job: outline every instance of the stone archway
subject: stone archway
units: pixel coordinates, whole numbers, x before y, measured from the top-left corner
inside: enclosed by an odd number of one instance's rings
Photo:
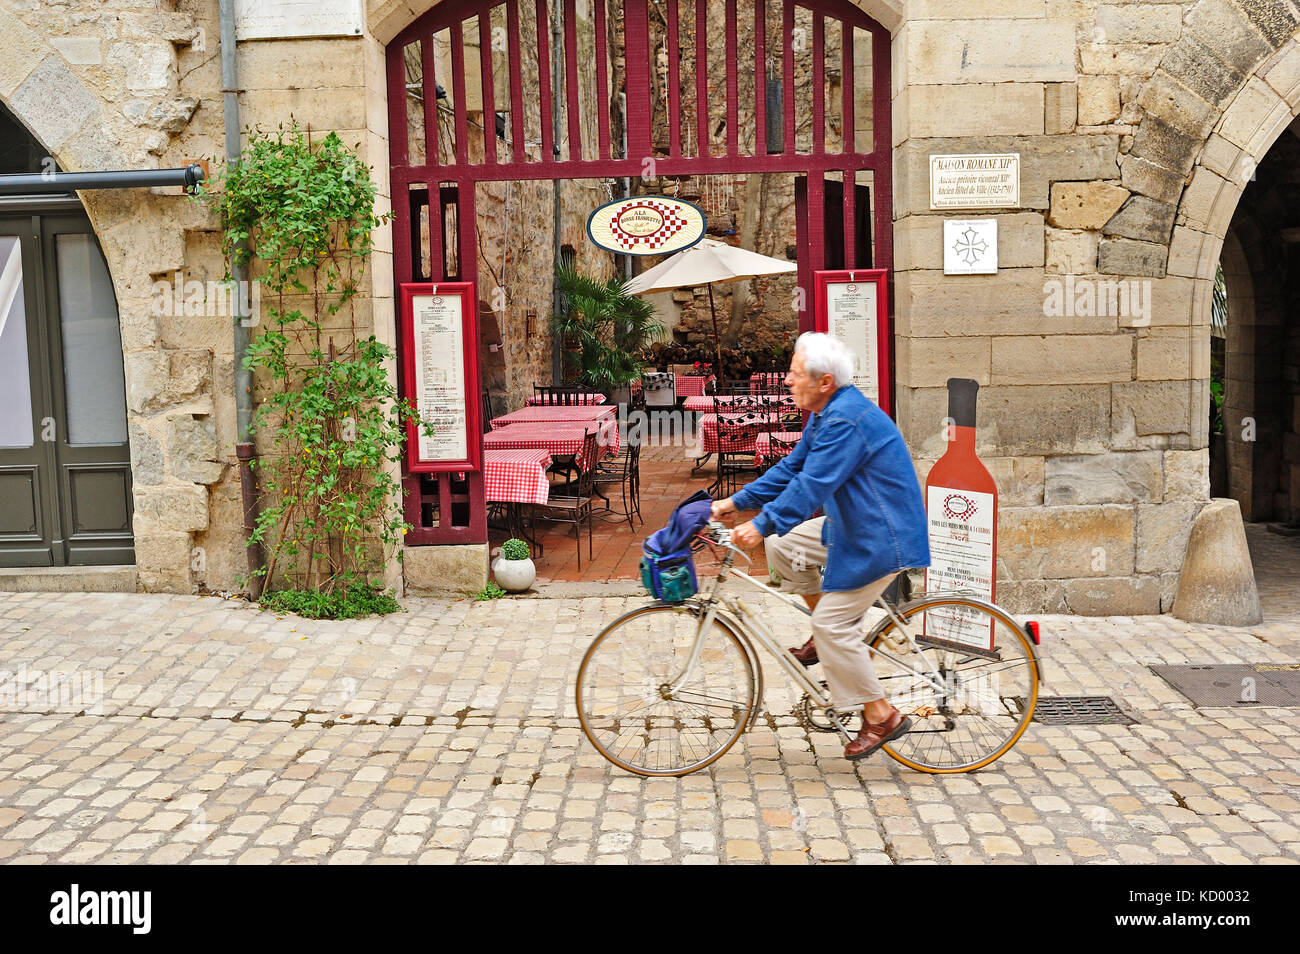
[[[222,471],[215,432],[214,350],[166,333],[153,304],[154,281],[185,269],[186,227],[204,227],[203,214],[189,209],[187,197],[132,190],[120,192],[84,192],[80,196],[106,260],[117,300],[122,344],[133,480],[136,568],[141,589],[190,593],[193,587],[194,534],[209,528],[210,486],[219,480]],[[111,48],[99,36],[46,39],[14,11],[0,10],[0,100],[64,171],[157,167],[173,136],[184,131],[200,102],[179,92],[176,45],[190,43],[200,32],[191,14],[159,14],[146,32],[142,26]],[[121,71],[103,70],[104,64],[124,67]],[[27,18],[39,23],[39,10]]]
[[[1300,321],[1297,317],[1296,246],[1300,239],[1300,220],[1295,183],[1300,172],[1300,123],[1299,119],[1268,149],[1235,209],[1224,242],[1221,260],[1227,295],[1227,322],[1222,375],[1224,390],[1222,451],[1227,467],[1222,493],[1237,500],[1246,521],[1300,524],[1300,416],[1295,405],[1300,399],[1300,356]]]
[[[1277,327],[1275,311],[1280,290],[1265,272],[1250,266],[1251,257],[1261,255],[1264,238],[1250,221],[1235,221],[1244,193],[1270,149],[1294,122],[1300,107],[1300,45],[1293,39],[1263,61],[1225,108],[1191,169],[1186,189],[1182,192],[1172,233],[1167,269],[1171,279],[1191,280],[1189,358],[1208,379],[1209,329],[1215,274],[1222,259],[1227,280],[1229,321],[1227,347],[1229,359],[1224,409],[1225,491],[1240,502],[1244,520],[1275,518],[1273,502],[1254,492],[1268,482],[1265,471],[1278,471],[1278,461],[1263,462],[1256,474],[1255,458],[1258,451],[1281,455],[1283,435],[1271,417],[1261,434],[1261,414],[1275,404],[1274,394],[1261,401],[1256,373],[1256,322],[1269,330]],[[1201,420],[1209,420],[1208,384],[1193,411]],[[1277,361],[1276,341],[1266,348]],[[1262,306],[1270,315],[1257,314]]]

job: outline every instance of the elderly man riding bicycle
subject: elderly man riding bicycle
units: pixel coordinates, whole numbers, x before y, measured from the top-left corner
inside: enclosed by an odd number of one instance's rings
[[[863,726],[845,749],[846,759],[859,760],[910,729],[910,721],[887,701],[863,635],[862,621],[868,609],[902,569],[930,565],[926,515],[916,474],[904,439],[892,420],[852,385],[852,358],[845,345],[825,334],[807,332],[799,337],[786,382],[798,407],[812,413],[801,440],[785,459],[732,497],[713,503],[714,520],[727,513],[761,508],[757,516],[733,530],[732,543],[750,549],[764,539],[774,573],[812,609],[812,639],[791,653],[805,666],[823,662],[832,701],[839,712],[863,705]],[[819,508],[826,516],[811,518]]]

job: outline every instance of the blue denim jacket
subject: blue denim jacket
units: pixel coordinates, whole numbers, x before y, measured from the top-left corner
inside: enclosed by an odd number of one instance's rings
[[[785,459],[731,498],[739,510],[763,509],[753,522],[761,535],[783,535],[821,509],[827,514],[821,541],[829,548],[822,588],[827,591],[855,589],[904,568],[929,566],[928,522],[916,473],[903,437],[892,420],[853,385],[839,388],[820,412],[812,415],[798,444]]]

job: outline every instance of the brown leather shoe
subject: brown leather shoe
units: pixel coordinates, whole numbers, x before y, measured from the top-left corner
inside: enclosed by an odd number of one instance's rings
[[[819,659],[814,642],[814,639],[810,637],[808,641],[801,647],[797,648],[790,648],[789,651],[803,666],[810,667],[818,663]]]
[[[873,724],[864,722],[855,739],[846,746],[844,754],[847,759],[856,760],[867,757],[887,742],[906,733],[911,727],[910,719],[903,716],[896,707],[891,707],[890,715],[883,723]]]

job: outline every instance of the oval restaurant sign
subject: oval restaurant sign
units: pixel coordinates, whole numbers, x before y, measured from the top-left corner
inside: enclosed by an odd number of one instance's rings
[[[638,255],[662,255],[679,251],[697,244],[705,234],[705,216],[702,210],[691,203],[664,196],[638,196],[605,204],[594,210],[588,218],[587,228],[590,239],[600,247],[616,253]]]

